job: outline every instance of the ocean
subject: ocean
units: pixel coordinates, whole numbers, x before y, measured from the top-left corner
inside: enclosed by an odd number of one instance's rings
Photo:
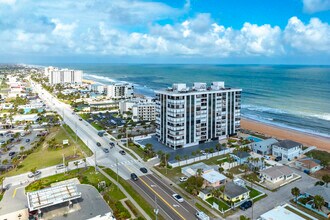
[[[93,80],[104,84],[108,84],[115,81],[121,81],[133,83],[135,86],[135,92],[153,97],[154,95],[154,90],[168,87],[175,83],[187,83],[189,87],[193,82],[205,82],[210,83],[214,81],[225,81],[226,87],[243,88],[242,99],[242,108],[241,112],[243,117],[278,126],[292,129],[308,133],[320,135],[326,137],[330,137],[330,66],[258,65],[187,65],[143,64],[51,64],[56,67],[79,69],[84,71],[84,78]]]

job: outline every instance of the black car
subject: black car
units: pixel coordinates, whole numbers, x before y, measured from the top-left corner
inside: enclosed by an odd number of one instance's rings
[[[15,155],[16,152],[11,152],[10,151],[9,156],[11,156]]]
[[[141,170],[140,171],[143,173],[147,173],[148,172],[147,168],[143,167],[139,169]]]
[[[82,118],[79,118],[79,121],[82,121]]]
[[[29,141],[30,143],[30,139],[26,139],[27,144]]]
[[[281,156],[277,156],[275,159],[276,162],[277,160],[277,162],[282,160],[282,157]]]
[[[240,205],[240,209],[244,211],[252,206],[252,202],[253,201],[250,200],[246,201]]]
[[[138,180],[138,176],[134,173],[131,174],[131,179],[135,181],[137,181]]]
[[[105,148],[102,150],[106,153],[109,153],[109,150],[106,148]]]
[[[122,155],[126,155],[126,152],[124,150],[120,150],[119,153]]]
[[[111,142],[108,144],[112,147],[115,147],[115,144],[112,142]]]
[[[101,144],[98,142],[95,144],[99,147],[101,147]]]

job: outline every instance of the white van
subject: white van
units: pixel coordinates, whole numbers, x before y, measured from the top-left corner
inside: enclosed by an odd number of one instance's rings
[[[195,215],[196,215],[197,219],[202,220],[210,220],[210,217],[203,212],[201,211],[197,211]]]

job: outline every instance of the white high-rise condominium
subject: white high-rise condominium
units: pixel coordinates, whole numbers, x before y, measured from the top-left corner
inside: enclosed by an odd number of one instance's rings
[[[106,91],[107,97],[115,99],[128,99],[133,97],[134,93],[134,87],[132,84],[126,83],[115,83],[107,86]]]
[[[225,88],[223,82],[213,82],[209,88],[205,83],[194,83],[192,88],[188,88],[185,84],[173,84],[172,87],[165,90],[156,91],[156,126],[156,135],[159,141],[167,146],[176,149],[191,146],[213,140],[218,140],[236,134],[240,129],[241,89]]]
[[[49,83],[53,85],[56,84],[63,84],[67,83],[72,84],[76,83],[77,84],[81,84],[83,79],[83,71],[77,70],[62,69],[60,70],[54,69],[56,70],[53,70],[49,71],[48,75],[49,79]]]

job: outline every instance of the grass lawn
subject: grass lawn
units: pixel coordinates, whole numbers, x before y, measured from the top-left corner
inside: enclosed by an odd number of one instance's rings
[[[92,156],[93,154],[93,153],[83,141],[78,137],[77,142],[78,145],[82,151],[86,153],[87,156]],[[63,129],[64,127],[65,129],[70,136],[76,140],[76,133],[67,125],[63,125]]]
[[[128,147],[129,148],[135,152],[137,154],[143,159],[146,161],[148,159],[144,157],[146,156],[146,155],[142,148],[141,148],[133,143],[131,142],[129,142]],[[135,158],[134,154],[133,157]]]
[[[294,213],[303,218],[307,220],[313,220],[310,218],[305,215],[303,215],[303,214],[288,206],[287,206],[284,208]]]
[[[65,139],[69,139],[70,146],[64,148],[60,148],[55,150],[49,149],[47,148],[47,144],[43,144],[32,153],[27,156],[19,165],[17,169],[14,169],[3,175],[10,176],[21,174],[29,171],[34,168],[40,169],[62,163],[63,159],[62,155],[69,156],[74,155],[74,146],[76,146],[77,152],[77,157],[70,160],[76,160],[82,158],[82,154],[77,147],[73,142],[71,137],[69,137],[63,128],[59,127],[52,127],[50,133],[46,138],[45,143],[52,138],[56,138],[55,139],[57,143],[61,143]]]
[[[104,128],[100,125],[95,122],[92,122],[91,124],[95,129],[99,130],[103,130]]]
[[[94,168],[95,167],[87,167],[87,169],[83,168],[67,171],[69,172],[65,173],[58,174],[40,179],[35,181],[28,185],[25,189],[27,192],[42,189],[48,187],[53,183],[66,180],[73,178],[78,178],[82,184],[88,184],[92,185],[97,188],[97,184],[102,181],[105,181],[108,186],[112,183],[106,177],[99,173],[95,173]],[[120,198],[122,197],[122,196],[118,194],[115,195]]]
[[[124,188],[141,207],[150,217],[154,217],[155,214],[153,213],[154,207],[149,204],[141,195],[137,193],[133,187],[126,181],[123,178],[119,177],[119,182]],[[107,168],[103,170],[110,176],[115,179],[117,178],[117,176],[115,172],[108,168]],[[158,219],[163,219],[162,216],[158,216]]]
[[[209,204],[211,204],[212,206],[213,202],[214,202],[219,205],[219,210],[222,211],[222,210],[224,211],[230,208],[231,207],[224,202],[220,200],[213,197],[209,198],[206,200]]]
[[[171,168],[172,169],[167,168],[167,171],[166,171],[165,167],[163,167],[155,166],[154,168],[165,176],[169,178],[173,181],[176,182],[180,176],[184,176],[181,172],[181,167]],[[167,174],[165,173],[167,172]]]
[[[79,116],[83,119],[87,121],[90,117],[90,114],[89,113],[85,113],[83,114],[79,114]]]
[[[260,180],[257,175],[258,174],[253,173],[249,173],[251,174],[247,174],[247,175],[243,177],[249,181],[251,181],[256,183],[260,181]]]
[[[239,174],[244,173],[244,171],[242,172],[241,170],[244,170],[242,165],[238,165],[238,166],[233,167],[228,170],[230,173],[235,174]]]
[[[261,194],[263,194],[257,190],[254,189],[248,186],[247,187],[250,191],[250,192],[249,196],[250,194],[250,198],[252,198],[252,199],[257,196]]]

